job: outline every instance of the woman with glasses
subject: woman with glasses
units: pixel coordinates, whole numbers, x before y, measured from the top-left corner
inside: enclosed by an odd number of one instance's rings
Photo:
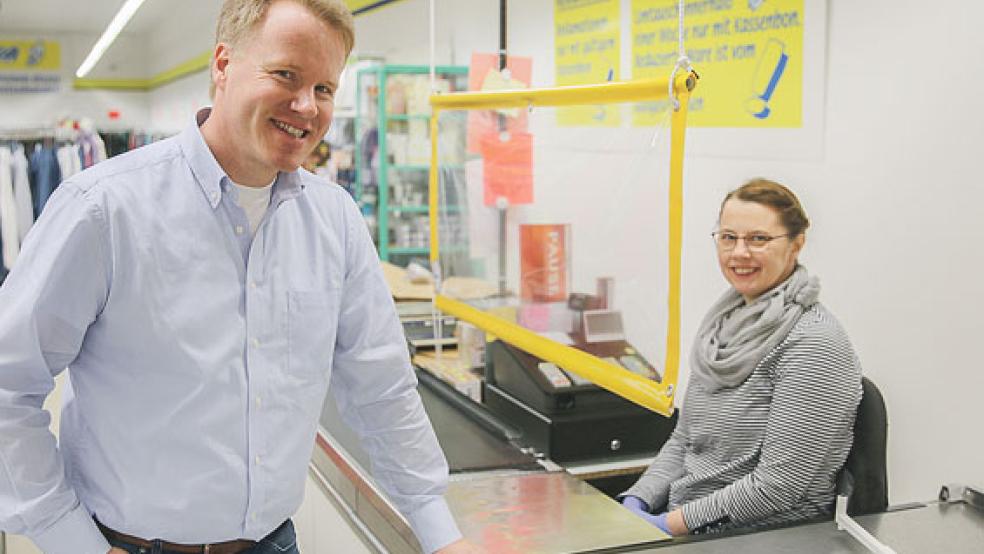
[[[721,205],[718,229],[713,233],[720,269],[731,288],[709,309],[698,330],[690,356],[691,377],[677,428],[642,477],[620,497],[625,506],[671,535],[792,522],[832,513],[836,478],[850,450],[855,412],[861,396],[861,367],[846,333],[834,316],[819,302],[820,282],[797,262],[810,223],[797,197],[785,186],[763,179],[754,179],[728,194]]]

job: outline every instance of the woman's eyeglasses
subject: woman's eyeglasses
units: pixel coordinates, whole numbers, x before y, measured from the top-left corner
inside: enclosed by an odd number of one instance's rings
[[[748,249],[754,251],[762,251],[766,249],[771,241],[781,238],[790,237],[790,234],[776,235],[775,236],[759,233],[743,235],[728,231],[717,231],[711,234],[719,249],[725,251],[729,251],[736,248],[739,240],[743,240]]]

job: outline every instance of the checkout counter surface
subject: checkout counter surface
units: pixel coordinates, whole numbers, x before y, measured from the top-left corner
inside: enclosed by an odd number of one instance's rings
[[[757,532],[733,532],[710,536],[671,539],[635,516],[589,484],[564,471],[550,471],[497,434],[469,418],[424,384],[418,388],[453,472],[446,497],[463,533],[474,543],[496,553],[645,552],[664,551],[668,546],[677,554],[791,552],[798,554],[863,553],[867,550],[845,532],[838,531],[833,520]],[[321,419],[322,428],[313,462],[318,474],[324,476],[337,495],[390,552],[419,552],[419,547],[404,521],[379,494],[368,475],[368,460],[353,435],[341,422],[330,394]],[[984,553],[984,511],[967,503],[934,503],[855,518],[858,523],[898,553]]]
[[[935,502],[903,509],[858,517],[854,519],[878,540],[899,554],[967,554],[984,552],[984,511],[964,503],[947,504]],[[708,554],[725,552],[731,554],[789,553],[804,554],[861,554],[871,552],[845,532],[837,530],[835,523],[831,520],[779,529],[694,539],[676,539],[665,544],[671,551],[661,548],[627,549],[632,552],[671,552],[675,554]]]
[[[463,533],[472,541],[491,552],[535,554],[555,554],[615,549],[625,545],[641,545],[669,539],[666,535],[633,515],[591,485],[557,468],[551,471],[495,433],[462,413],[428,385],[422,384],[418,389],[451,468],[451,477],[446,497]],[[331,482],[331,487],[344,491],[339,495],[375,533],[380,526],[385,528],[378,538],[392,552],[412,552],[416,546],[403,519],[387,512],[386,502],[375,498],[375,486],[368,476],[369,461],[354,435],[341,421],[333,398],[329,395],[321,417],[322,437],[314,457],[314,464],[319,473],[329,479],[364,479],[366,483],[355,483],[354,489],[345,483]],[[339,470],[328,465],[351,465],[354,470]],[[318,455],[326,450],[332,450],[329,456]]]

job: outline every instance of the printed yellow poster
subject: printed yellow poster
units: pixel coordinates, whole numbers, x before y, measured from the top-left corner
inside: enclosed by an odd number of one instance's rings
[[[619,79],[620,70],[620,0],[555,0],[554,20],[555,28],[555,54],[556,82],[557,86],[602,83]],[[620,124],[618,105],[578,106],[558,110],[558,126],[599,126],[614,127]]]
[[[690,103],[687,125],[702,127],[798,128],[802,125],[802,104],[804,0],[688,0],[685,5],[684,43],[686,52],[694,68],[701,78]],[[678,0],[632,0],[632,78],[668,77],[678,58]],[[657,125],[661,122],[668,103],[664,101],[635,106],[632,124],[639,126]]]
[[[61,68],[59,43],[53,41],[37,40],[0,40],[0,71],[22,71],[26,70],[33,71],[56,71]]]

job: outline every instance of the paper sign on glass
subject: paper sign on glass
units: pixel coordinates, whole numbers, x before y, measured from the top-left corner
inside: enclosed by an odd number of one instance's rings
[[[472,91],[485,91],[526,89],[530,87],[532,71],[532,59],[528,57],[507,56],[506,65],[507,73],[499,72],[499,54],[490,54],[474,53],[471,60],[468,89]],[[469,153],[481,153],[481,136],[494,131],[523,132],[527,130],[528,116],[526,110],[513,108],[496,110],[469,110],[468,115],[468,132],[467,149]]]
[[[496,206],[499,199],[504,199],[508,206],[533,203],[532,146],[532,135],[524,132],[503,133],[491,132],[481,136],[480,147],[484,163],[483,174],[484,202],[485,206]]]

